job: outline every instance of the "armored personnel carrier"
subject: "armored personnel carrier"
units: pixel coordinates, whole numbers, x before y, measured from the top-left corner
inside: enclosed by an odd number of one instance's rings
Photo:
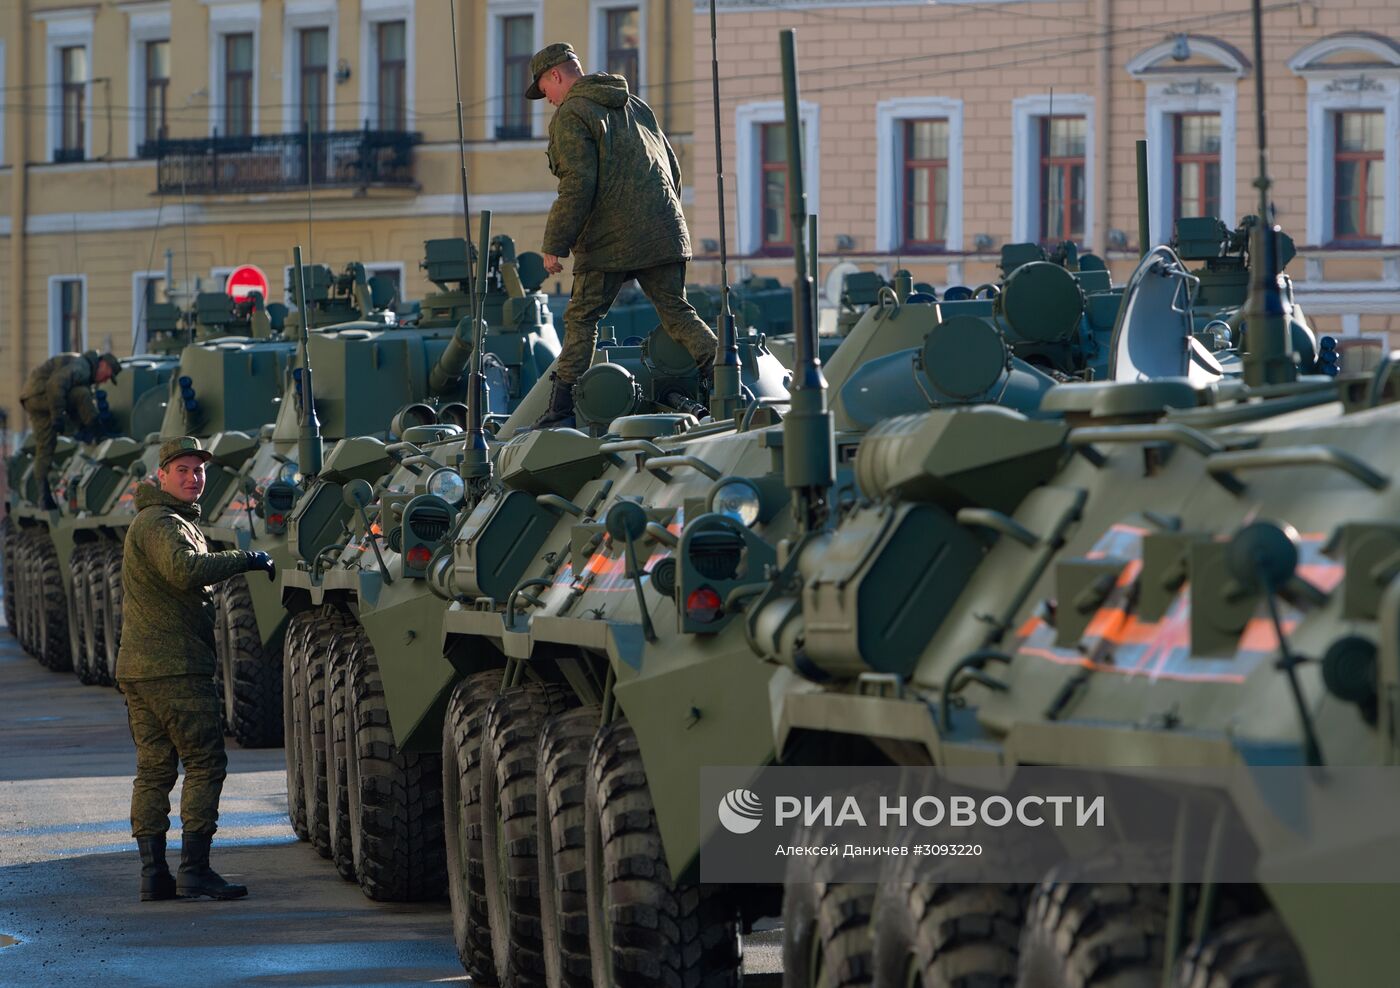
[[[399,441],[422,425],[447,434],[460,433],[466,413],[463,371],[471,354],[466,241],[452,238],[426,242],[423,266],[440,291],[423,299],[415,324],[401,325],[385,309],[376,309],[351,322],[325,327],[309,338],[307,350],[318,381],[314,403],[325,451],[340,440],[353,437],[357,460],[347,477],[377,477],[393,466],[384,441]],[[212,439],[217,461],[236,472],[220,490],[203,498],[202,527],[211,545],[268,551],[282,568],[290,568],[300,547],[313,554],[337,537],[350,512],[337,498],[320,499],[305,511],[295,510],[309,483],[300,464],[301,421],[305,410],[301,358],[295,359],[275,422],[255,435],[225,431]],[[275,745],[283,742],[282,651],[287,618],[277,586],[237,576],[220,586],[216,642],[227,727],[244,747]],[[488,390],[485,413],[500,422],[543,376],[560,346],[540,285],[544,275],[541,257],[529,252],[517,258],[509,236],[493,238],[482,273],[481,307],[487,321],[483,352]]]

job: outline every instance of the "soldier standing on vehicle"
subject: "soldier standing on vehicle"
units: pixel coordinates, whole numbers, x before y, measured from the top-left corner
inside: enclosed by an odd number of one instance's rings
[[[663,329],[690,352],[699,366],[704,388],[709,389],[717,339],[685,297],[685,273],[692,251],[680,200],[681,177],[678,162],[649,105],[630,93],[624,77],[606,73],[584,74],[572,46],[556,42],[533,55],[530,68],[533,81],[526,94],[531,100],[544,98],[557,108],[549,127],[548,164],[559,182],[558,197],[549,214],[542,249],[546,270],[553,275],[563,270],[560,258],[573,254],[573,287],[565,316],[565,339],[554,366],[549,406],[534,427],[573,425],[572,385],[591,364],[600,320],[607,312],[623,286],[633,278],[656,308]]]
[[[233,899],[248,894],[245,886],[228,883],[209,867],[209,855],[227,763],[220,714],[221,700],[215,688],[214,600],[209,586],[238,574],[259,570],[275,578],[275,566],[268,553],[237,550],[210,552],[198,524],[207,462],[211,457],[197,438],[185,436],[166,441],[160,446],[156,485],[140,484],[135,495],[138,512],[126,535],[122,573],[125,619],[116,669],[118,684],[126,698],[130,728],[137,750],[137,771],[133,786],[131,820],[142,863],[140,899],[200,898]],[[186,771],[179,812],[183,823],[182,858],[177,878],[171,876],[165,857],[171,792],[181,761]]]
[[[35,446],[34,475],[39,480],[41,505],[48,511],[57,508],[50,486],[49,473],[58,435],[64,431],[70,414],[83,430],[93,430],[99,419],[91,387],[111,381],[121,370],[120,360],[110,353],[99,354],[94,350],[81,354],[74,352],[58,354],[38,366],[30,373],[21,401],[29,419]]]

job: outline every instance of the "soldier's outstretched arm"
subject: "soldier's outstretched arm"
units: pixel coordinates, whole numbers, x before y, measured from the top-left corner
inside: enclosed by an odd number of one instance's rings
[[[99,419],[94,396],[90,387],[80,385],[69,391],[67,397],[67,406],[75,411],[82,427],[90,429],[96,425]]]
[[[154,520],[151,524],[140,526],[137,531],[147,558],[152,560],[164,579],[179,588],[187,590],[214,584],[250,570],[250,554],[241,550],[226,550],[212,553],[202,552],[188,539],[177,522],[167,517]]]
[[[563,257],[569,254],[592,210],[596,191],[598,164],[597,143],[586,122],[576,114],[561,109],[556,115],[551,136],[551,162],[559,183],[558,196],[549,213],[542,248],[542,253]]]

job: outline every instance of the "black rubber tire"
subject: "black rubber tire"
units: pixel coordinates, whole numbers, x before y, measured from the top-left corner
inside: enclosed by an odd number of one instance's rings
[[[85,593],[81,605],[84,610],[85,647],[84,662],[94,683],[100,685],[106,684],[105,667],[107,626],[105,616],[108,589],[104,569],[106,558],[102,546],[97,544],[90,548],[84,581]]]
[[[590,751],[601,720],[601,709],[597,704],[572,709],[547,719],[540,733],[537,758],[536,795],[541,934],[543,944],[546,984],[551,988],[592,988],[592,970],[589,954],[585,846],[585,791]]]
[[[88,575],[90,547],[85,544],[75,547],[70,563],[71,589],[68,600],[69,608],[69,634],[71,659],[73,670],[80,682],[86,685],[97,685],[97,680],[88,664]]]
[[[22,528],[17,538],[17,604],[22,646],[26,653],[37,659],[39,655],[39,605],[36,590],[37,582],[36,557],[33,536]]]
[[[911,885],[893,882],[880,885],[874,910],[874,988],[905,986],[916,972],[923,988],[1013,988],[1017,980],[1020,934],[1030,889],[1021,885],[930,883]]]
[[[403,753],[395,745],[374,649],[362,634],[356,644],[349,673],[350,711],[355,769],[350,775],[352,840],[355,846],[355,871],[364,895],[376,901],[421,901],[441,898],[446,890],[442,797],[441,758],[436,754]]]
[[[1310,981],[1302,958],[1282,922],[1272,912],[1238,919],[1222,925],[1208,935],[1204,942],[1192,945],[1184,954],[1178,966],[1176,983],[1179,988],[1308,988]]]
[[[225,707],[229,732],[242,748],[276,747],[283,744],[282,705],[282,675],[275,653],[264,648],[246,577],[238,575],[223,582],[218,597],[222,634],[217,637]]]
[[[14,630],[21,647],[26,654],[32,654],[30,639],[31,620],[28,590],[30,584],[29,551],[28,539],[23,529],[17,526],[13,539],[15,584],[14,588],[15,618]]]
[[[122,583],[122,543],[106,545],[104,568],[104,577],[106,581],[105,617],[105,663],[102,670],[103,683],[110,686],[116,685],[116,672],[123,618],[124,589]]]
[[[305,687],[302,674],[304,640],[317,616],[315,611],[303,611],[291,616],[284,642],[283,681],[285,746],[284,751],[289,819],[299,840],[306,841],[310,840],[303,789],[302,747],[299,742],[303,722],[297,708],[304,697]]]
[[[503,691],[492,702],[487,711],[482,748],[481,781],[482,860],[493,952],[499,983],[524,988],[543,988],[545,973],[540,918],[540,895],[536,821],[536,774],[538,767],[539,735],[545,721],[575,705],[573,692],[557,684],[527,683]]]
[[[785,885],[783,905],[784,941],[784,985],[790,988],[841,988],[871,984],[873,968],[873,940],[871,925],[876,886],[867,884],[804,882],[790,882]]]
[[[1020,939],[1020,988],[1156,988],[1161,985],[1166,935],[1168,888],[1165,884],[1133,884],[1094,881],[1097,876],[1120,874],[1121,853],[1136,854],[1140,851],[1110,852],[1089,861],[1058,867],[1034,891]]]
[[[35,587],[40,595],[41,614],[39,659],[43,665],[55,672],[72,672],[72,657],[68,627],[68,606],[58,555],[51,539],[45,534],[36,539],[37,559]]]
[[[16,551],[16,525],[7,513],[0,521],[0,578],[3,582],[0,591],[3,595],[3,615],[7,629],[12,636],[18,637],[17,618],[15,555]]]
[[[443,795],[446,868],[451,906],[454,943],[459,959],[475,984],[490,985],[497,983],[481,854],[481,772],[482,744],[487,708],[500,689],[503,672],[498,668],[471,674],[455,685],[445,716],[443,734]]]
[[[301,683],[303,690],[297,711],[300,716],[296,740],[299,748],[302,773],[302,796],[310,842],[320,855],[327,858],[331,856],[329,828],[329,806],[327,800],[327,761],[325,723],[325,665],[329,651],[351,627],[343,614],[327,605],[317,610],[312,624],[302,639],[301,656]]]
[[[592,748],[585,792],[585,849],[590,951],[594,983],[612,988],[727,988],[741,984],[742,966],[734,904],[723,887],[674,883],[666,860],[636,736],[626,720],[618,720],[598,731]]]
[[[347,751],[348,681],[354,642],[349,641],[331,649],[327,655],[324,710],[326,715],[327,791],[328,824],[331,859],[342,878],[352,882],[356,881],[348,785]]]

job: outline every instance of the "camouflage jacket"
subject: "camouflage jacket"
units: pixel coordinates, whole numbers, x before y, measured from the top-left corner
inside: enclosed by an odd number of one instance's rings
[[[630,271],[691,258],[691,247],[680,200],[681,175],[677,158],[647,104],[629,93],[624,77],[599,72],[582,78],[573,85],[550,123],[548,153],[550,169],[559,180],[558,197],[549,214],[542,249],[549,254],[574,257],[573,271]]]
[[[83,354],[68,352],[50,358],[30,372],[20,403],[29,411],[46,411],[53,418],[62,418],[70,407],[83,426],[90,426],[98,419],[90,388],[95,381],[99,355],[95,350]]]
[[[210,585],[247,571],[247,555],[238,549],[211,553],[198,526],[200,511],[198,504],[187,504],[149,484],[140,484],[134,497],[139,510],[125,538],[122,569],[123,625],[117,664],[118,680],[140,680],[179,675],[213,675],[216,661],[215,650],[214,601]]]

